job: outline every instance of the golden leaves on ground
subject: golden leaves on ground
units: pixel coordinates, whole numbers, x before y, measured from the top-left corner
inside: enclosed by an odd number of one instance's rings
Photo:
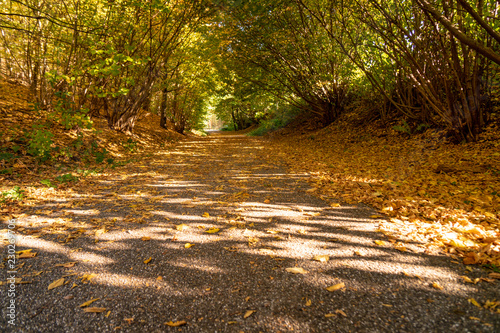
[[[145,236],[140,239],[143,241],[147,241],[151,240],[151,238],[147,236]]]
[[[49,290],[59,287],[63,285],[65,280],[64,278],[61,278],[55,281],[50,284],[49,283],[48,290]]]
[[[209,218],[210,216],[208,212],[206,212],[202,214],[202,217]]]
[[[380,209],[380,213],[369,217],[380,223],[380,231],[421,243],[423,247],[442,247],[448,253],[466,258],[464,264],[493,264],[500,267],[500,180],[497,176],[499,171],[500,155],[495,147],[482,141],[458,145],[450,145],[439,142],[439,138],[430,131],[422,135],[415,135],[408,139],[385,133],[379,137],[367,133],[361,141],[359,132],[344,124],[337,123],[317,132],[315,140],[302,140],[302,136],[282,138],[274,143],[275,155],[284,159],[297,171],[305,171],[313,174],[310,193],[314,192],[332,201],[339,197],[349,204],[362,202]],[[383,130],[372,128],[375,132]]]
[[[386,245],[386,242],[381,240],[376,240],[373,242],[380,246],[382,246]]]
[[[343,283],[339,283],[326,288],[327,290],[331,292],[339,290],[343,288],[345,288],[345,283],[341,282]]]
[[[216,233],[220,231],[220,229],[218,228],[213,227],[211,228],[205,232],[210,234],[212,233]]]
[[[300,267],[292,267],[290,268],[289,268],[284,269],[288,272],[295,274],[305,274],[309,272]]]
[[[196,244],[188,243],[187,243],[183,246],[187,249],[190,248]]]
[[[148,264],[150,261],[151,263],[152,257],[150,257],[142,262],[145,264]]]

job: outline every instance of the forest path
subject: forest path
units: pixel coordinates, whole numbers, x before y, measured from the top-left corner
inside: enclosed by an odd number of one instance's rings
[[[284,166],[269,158],[272,152],[261,139],[238,136],[214,136],[180,142],[172,150],[152,153],[148,157],[106,175],[99,176],[74,191],[71,198],[51,200],[35,207],[17,222],[19,232],[33,235],[18,237],[17,250],[32,249],[38,256],[22,260],[17,275],[29,283],[16,285],[16,332],[161,332],[169,331],[198,332],[406,332],[494,332],[500,330],[499,315],[473,305],[468,299],[500,300],[498,288],[485,282],[467,284],[459,276],[466,275],[473,280],[480,272],[452,262],[445,256],[426,254],[418,244],[408,244],[404,253],[387,244],[391,241],[378,231],[373,209],[365,206],[330,206],[312,193],[307,174],[289,174]],[[6,305],[3,305],[0,328],[7,328]],[[63,278],[63,285],[47,290],[50,284]],[[95,299],[90,305],[82,307],[83,303]],[[99,313],[87,313],[85,308]]]

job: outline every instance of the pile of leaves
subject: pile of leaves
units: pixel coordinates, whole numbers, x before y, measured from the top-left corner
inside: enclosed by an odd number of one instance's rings
[[[382,215],[371,216],[380,221],[380,231],[389,237],[397,249],[406,250],[401,241],[419,243],[430,251],[441,249],[453,257],[461,257],[465,264],[481,264],[498,270],[500,263],[500,126],[492,123],[475,143],[449,144],[441,132],[430,129],[419,135],[403,135],[396,128],[383,130],[376,124],[361,128],[354,127],[345,120],[340,120],[334,124],[317,132],[296,136],[287,136],[274,141],[275,154],[285,161],[295,171],[312,173],[311,182],[315,191],[335,207],[343,203],[349,204],[364,203],[379,209]]]

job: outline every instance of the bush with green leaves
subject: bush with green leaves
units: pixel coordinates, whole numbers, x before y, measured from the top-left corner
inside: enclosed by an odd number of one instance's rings
[[[26,135],[28,139],[28,145],[27,150],[29,154],[37,158],[43,162],[49,160],[51,156],[53,141],[54,134],[48,130],[46,125],[38,123],[32,126],[32,131],[28,132]]]
[[[23,199],[25,195],[24,194],[25,191],[20,188],[19,186],[15,186],[15,187],[8,191],[4,191],[0,193],[1,198],[0,201],[2,203],[8,200],[21,200]]]

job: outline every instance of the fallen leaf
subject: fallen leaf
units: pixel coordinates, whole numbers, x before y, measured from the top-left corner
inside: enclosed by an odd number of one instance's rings
[[[171,327],[177,327],[182,326],[187,324],[187,322],[185,321],[178,321],[174,322],[170,321],[163,324],[170,326]]]
[[[465,276],[460,276],[464,281],[465,282],[469,283],[473,283],[473,282],[469,277]]]
[[[109,317],[110,313],[111,315],[111,309],[110,312],[109,310],[105,316],[106,318]]]
[[[488,274],[489,277],[495,279],[500,279],[500,273],[493,273],[495,272]]]
[[[152,257],[150,257],[142,262],[144,262],[144,264],[148,264],[152,259]]]
[[[266,204],[269,204],[271,202],[269,201],[271,200],[268,199],[264,200],[265,205]]]
[[[371,215],[370,218],[377,219],[383,217],[380,215]]]
[[[477,307],[481,308],[481,305],[473,298],[469,298],[468,301],[470,303]]]
[[[176,230],[181,231],[185,230],[189,228],[189,226],[185,224],[180,224],[175,226]]]
[[[343,283],[341,283],[334,285],[331,286],[326,288],[327,290],[331,292],[341,289],[345,287],[345,283],[341,282]]]
[[[347,317],[346,313],[344,311],[340,310],[335,310],[335,313],[338,314],[343,315],[341,316]]]
[[[107,310],[107,308],[95,307],[87,307],[83,309],[84,312],[91,313],[99,313],[103,312]]]
[[[305,274],[309,272],[300,267],[292,267],[290,268],[286,268],[286,271],[294,274]]]
[[[210,216],[208,212],[206,212],[202,214],[202,217],[209,218]]]
[[[327,313],[329,314],[325,314],[325,316],[326,318],[335,317],[336,315],[332,313]]]
[[[37,252],[25,252],[27,253],[23,253],[18,256],[18,259],[23,259],[32,258],[36,256],[37,254]]]
[[[189,248],[195,245],[195,244],[190,243],[186,243],[184,246],[185,248]]]
[[[145,236],[140,239],[143,241],[147,241],[151,240],[151,238],[146,236]]]
[[[329,256],[327,255],[318,255],[313,258],[313,259],[320,262],[325,262],[329,261]]]
[[[358,255],[359,256],[365,256],[363,255],[365,254],[360,251],[356,250],[355,252],[354,250],[354,254]]]
[[[376,240],[374,241],[377,245],[381,246],[386,245],[386,242],[381,240]]]
[[[305,305],[307,306],[311,306],[312,302],[310,299],[307,299]]]
[[[81,304],[80,307],[86,307],[93,303],[94,302],[100,299],[101,298],[96,298],[91,300],[84,302],[86,303]]]
[[[59,279],[53,282],[48,286],[48,290],[50,290],[63,285],[64,283],[64,278],[60,278],[62,279]]]
[[[439,290],[443,290],[443,287],[437,282],[433,282],[432,284],[432,288],[433,286],[434,288]]]
[[[205,232],[208,233],[216,233],[220,231],[220,229],[218,228],[210,228],[210,229]]]
[[[134,318],[124,318],[124,321],[127,321],[130,326],[134,320]]]
[[[77,262],[67,262],[69,263],[60,264],[56,264],[55,267],[59,267],[70,268],[74,266]]]
[[[243,317],[245,319],[252,315],[252,314],[256,312],[256,310],[250,310],[246,311]]]
[[[472,316],[468,317],[472,320],[480,321],[480,318],[474,317]]]

